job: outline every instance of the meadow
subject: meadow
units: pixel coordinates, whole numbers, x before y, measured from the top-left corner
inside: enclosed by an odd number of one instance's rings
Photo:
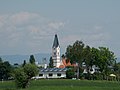
[[[15,87],[15,83],[12,81],[8,81],[0,82],[0,90],[120,90],[120,82],[114,81],[96,81],[80,80],[70,80],[66,79],[62,80],[63,79],[59,79],[55,80],[57,79],[43,80],[44,79],[40,80],[33,80],[30,82],[30,86],[28,88],[24,89],[18,89]]]

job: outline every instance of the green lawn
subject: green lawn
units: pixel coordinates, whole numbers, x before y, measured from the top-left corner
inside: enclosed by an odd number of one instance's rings
[[[94,81],[78,80],[70,80],[64,79],[66,80],[57,79],[59,80],[51,79],[49,80],[35,80],[31,81],[30,86],[29,88],[25,89],[23,89],[23,90],[120,90],[120,82],[110,81]],[[0,90],[19,90],[15,88],[15,85],[13,81],[8,81],[4,82],[0,82]],[[22,89],[20,89],[21,90],[22,90]]]

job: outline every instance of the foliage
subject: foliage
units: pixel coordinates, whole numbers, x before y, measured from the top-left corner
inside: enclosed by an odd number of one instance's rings
[[[19,88],[26,88],[28,86],[29,78],[28,80],[28,75],[24,72],[23,68],[17,68],[15,71],[15,75],[14,75],[16,86]]]
[[[107,79],[106,78],[109,74],[113,72],[116,60],[115,54],[111,51],[110,52],[109,48],[103,47],[96,48],[92,47],[92,48],[89,46],[87,45],[85,48],[85,44],[81,41],[76,41],[76,42],[72,44],[74,45],[69,45],[66,50],[66,54],[65,52],[67,58],[69,59],[71,63],[76,62],[78,63],[78,69],[82,69],[83,68],[82,64],[85,63],[85,66],[87,73],[88,78],[90,78],[91,74],[90,73],[92,69],[93,65],[98,67],[99,69],[99,70],[103,76],[103,79]],[[77,70],[78,72],[79,74],[79,70]],[[78,73],[77,75],[79,75]]]
[[[70,45],[67,47],[66,52],[66,58],[67,56],[68,60],[69,58],[71,63],[76,62],[78,62],[80,65],[81,67],[83,58],[83,53],[84,43],[81,41],[76,41],[72,46]]]
[[[78,39],[73,45],[69,45],[66,50],[66,54],[65,52],[67,58],[70,59],[71,64],[72,63],[77,62],[78,64],[78,69],[77,72],[78,70],[77,74],[77,78],[79,78],[79,72],[80,68],[82,68],[83,57],[84,43],[82,41],[78,41]]]
[[[29,82],[30,79],[38,74],[38,69],[36,65],[34,64],[25,64],[25,66],[24,67],[20,67],[15,70],[14,74],[15,82],[18,88],[26,88],[28,86]]]
[[[12,67],[8,61],[4,61],[4,63],[1,57],[0,60],[0,80],[8,80],[9,78],[10,76],[11,78]]]
[[[29,79],[33,78],[32,77],[37,75],[39,71],[38,70],[37,66],[33,64],[26,64],[23,68],[25,73],[27,74]]]
[[[22,65],[24,67],[26,65],[26,61],[25,59]]]
[[[85,62],[86,68],[88,74],[89,76],[90,70],[91,70],[93,65],[94,65],[94,62],[91,48],[88,46],[87,45],[84,49],[83,53],[84,61],[82,62]]]
[[[30,57],[29,61],[31,64],[35,64],[35,60],[34,55],[30,55]]]
[[[53,65],[53,60],[51,56],[50,58],[49,62],[50,60],[49,67],[51,68],[55,67]]]
[[[75,72],[73,67],[69,67],[67,71],[66,72],[66,78],[70,79],[75,78]]]
[[[113,66],[114,65],[116,60],[115,56],[113,52],[108,49],[110,48],[103,47],[99,47],[99,55],[98,60],[100,61],[96,61],[99,63],[97,64],[100,69],[101,72],[105,72],[107,74],[108,69],[110,69],[109,66]]]

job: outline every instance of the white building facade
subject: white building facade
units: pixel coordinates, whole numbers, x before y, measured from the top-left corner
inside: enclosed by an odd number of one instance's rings
[[[66,74],[67,68],[48,68],[44,69],[41,69],[39,73],[39,76],[37,77],[42,78],[47,78],[45,79],[50,78],[66,78]]]
[[[61,60],[60,59],[60,47],[57,35],[56,33],[54,40],[52,48],[52,56],[53,62],[53,66],[59,68]]]

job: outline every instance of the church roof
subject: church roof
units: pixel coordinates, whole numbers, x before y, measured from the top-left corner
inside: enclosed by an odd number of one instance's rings
[[[55,34],[54,43],[53,42],[53,47],[55,47],[55,48],[59,46],[59,44],[57,34]]]
[[[76,67],[77,66],[76,62],[75,64],[72,64],[71,65],[70,60],[62,59],[62,64],[58,67],[60,68],[64,68],[68,66],[72,66]]]

